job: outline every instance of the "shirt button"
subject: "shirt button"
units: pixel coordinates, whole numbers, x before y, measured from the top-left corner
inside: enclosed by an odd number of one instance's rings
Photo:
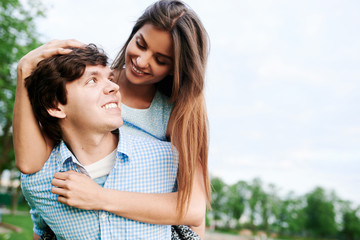
[[[106,213],[102,213],[101,217],[104,219],[106,218]]]

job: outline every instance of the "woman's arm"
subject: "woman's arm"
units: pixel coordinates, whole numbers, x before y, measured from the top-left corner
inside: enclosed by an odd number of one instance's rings
[[[87,176],[73,171],[63,172],[56,173],[52,183],[55,187],[52,190],[53,193],[59,195],[58,201],[74,207],[91,210],[103,210],[108,211],[120,216],[138,221],[154,224],[173,225],[180,225],[201,226],[205,220],[206,202],[202,175],[200,169],[196,172],[188,210],[181,218],[177,208],[177,193],[164,193],[158,194],[117,191],[117,190],[102,188]]]
[[[206,225],[205,213],[204,212],[204,217],[202,222],[200,226],[190,226],[191,229],[199,235],[201,239],[205,239],[205,235]]]
[[[156,194],[144,194],[140,195],[137,193],[127,192],[123,194],[117,191],[106,189],[105,193],[102,198],[103,204],[102,209],[124,217],[143,222],[146,222],[154,224],[173,225],[186,225],[198,227],[202,224],[205,219],[206,203],[202,177],[201,171],[197,171],[194,181],[189,204],[189,208],[182,218],[180,217],[177,207],[177,199],[178,193]]]
[[[13,134],[16,165],[21,172],[28,174],[33,173],[40,170],[45,162],[48,158],[52,150],[54,143],[43,134],[33,113],[31,105],[29,100],[27,91],[24,85],[24,79],[29,76],[39,62],[44,59],[57,54],[68,54],[71,50],[64,48],[71,47],[79,47],[83,46],[83,43],[73,40],[53,40],[28,53],[19,61],[17,69],[17,84],[16,93],[13,116]]]
[[[177,193],[155,194],[145,194],[129,192],[122,192],[109,189],[105,189],[104,195],[102,197],[103,205],[101,209],[133,220],[155,224],[170,225],[179,225],[200,226],[205,218],[206,204],[204,196],[205,196],[200,188],[194,186],[189,205],[189,209],[181,219],[176,207],[177,205]]]

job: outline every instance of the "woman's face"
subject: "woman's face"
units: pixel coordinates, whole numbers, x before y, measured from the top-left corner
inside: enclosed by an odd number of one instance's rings
[[[129,82],[136,85],[150,85],[158,82],[173,72],[174,61],[173,58],[174,55],[172,38],[169,32],[158,29],[151,24],[146,24],[137,31],[129,43],[126,49],[126,77]]]

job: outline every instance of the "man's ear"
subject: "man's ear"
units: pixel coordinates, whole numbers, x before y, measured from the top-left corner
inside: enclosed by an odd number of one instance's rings
[[[63,109],[61,104],[58,104],[58,107],[52,108],[48,108],[47,111],[49,114],[49,115],[53,117],[62,119],[66,117],[66,114]]]

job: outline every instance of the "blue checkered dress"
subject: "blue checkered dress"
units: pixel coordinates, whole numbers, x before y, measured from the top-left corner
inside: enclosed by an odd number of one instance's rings
[[[166,141],[166,133],[168,122],[171,112],[173,108],[173,104],[169,103],[169,98],[164,95],[157,90],[151,104],[148,109],[137,109],[129,107],[124,104],[121,104],[121,112],[123,119],[123,126],[120,128],[130,135],[136,136],[147,137],[151,137],[156,138],[163,141]]]
[[[149,224],[127,219],[105,211],[99,211],[83,210],[67,206],[57,201],[57,195],[51,193],[51,181],[56,172],[72,170],[84,173],[84,169],[69,150],[63,141],[53,149],[48,160],[40,171],[34,174],[21,176],[21,184],[24,195],[31,208],[31,216],[34,223],[34,231],[37,235],[41,236],[48,226],[53,230],[58,239],[171,239],[171,226]],[[125,191],[151,193],[164,193],[176,191],[176,178],[178,167],[178,161],[169,142],[154,139],[131,136],[120,130],[120,138],[117,150],[115,165],[104,183],[103,187]]]

